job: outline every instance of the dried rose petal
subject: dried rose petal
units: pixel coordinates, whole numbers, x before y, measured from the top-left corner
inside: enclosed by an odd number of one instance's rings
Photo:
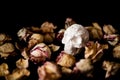
[[[9,73],[9,68],[7,64],[6,63],[2,63],[0,66],[0,77],[8,75],[10,72]]]

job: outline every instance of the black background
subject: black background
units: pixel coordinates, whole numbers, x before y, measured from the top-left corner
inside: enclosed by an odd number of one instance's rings
[[[78,23],[84,26],[87,26],[92,25],[92,22],[98,22],[99,25],[100,23],[101,27],[105,24],[110,24],[114,26],[112,27],[118,28],[116,29],[120,30],[119,25],[120,27],[120,19],[119,15],[114,14],[112,15],[93,15],[87,14],[89,15],[85,14],[87,15],[83,14],[85,15],[81,14],[77,15],[72,14],[74,15],[48,15],[50,16],[46,15],[42,15],[38,14],[40,15],[36,14],[38,15],[32,14],[33,15],[29,14],[19,14],[17,15],[13,15],[15,16],[10,15],[6,15],[2,16],[4,18],[1,18],[1,27],[0,31],[5,32],[11,32],[9,33],[15,32],[20,29],[20,28],[24,26],[24,27],[27,26],[27,27],[32,26],[40,26],[44,21],[48,21],[53,22],[56,26],[57,24],[58,28],[64,28],[64,24],[65,20],[67,17],[71,17]]]
[[[0,30],[1,31],[9,31],[9,29],[17,30],[15,29],[17,28],[18,30],[18,25],[21,26],[29,26],[33,25],[37,26],[41,25],[41,23],[48,20],[52,22],[58,26],[61,27],[64,25],[65,18],[67,17],[71,17],[79,23],[86,26],[87,25],[91,25],[92,22],[97,22],[101,25],[106,24],[111,24],[115,26],[113,27],[118,27],[120,26],[119,23],[120,23],[119,2],[113,1],[93,1],[94,0],[86,1],[87,0],[81,1],[75,1],[77,0],[71,1],[73,0],[65,1],[60,1],[56,0],[58,1],[43,1],[35,2],[31,1],[27,2],[19,2],[21,1],[15,2],[14,0],[14,3],[8,2],[4,2],[6,3],[1,2],[2,5],[0,7],[0,22],[2,30]]]
[[[53,1],[35,2],[30,1],[28,2],[20,2],[20,1],[12,3],[6,2],[1,4],[3,4],[0,8],[0,25],[1,27],[0,32],[7,32],[15,34],[15,32],[19,29],[24,26],[40,26],[44,21],[48,21],[52,22],[60,28],[63,28],[64,26],[65,19],[68,17],[72,17],[76,22],[83,25],[83,26],[87,26],[92,24],[92,22],[97,22],[102,26],[105,24],[110,24],[112,25],[119,30],[120,22],[119,7],[119,3],[114,1],[91,1],[75,1],[77,0],[72,1],[68,0],[70,1]]]

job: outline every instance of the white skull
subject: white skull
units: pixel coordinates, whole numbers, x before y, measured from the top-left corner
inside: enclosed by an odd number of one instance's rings
[[[89,34],[87,30],[81,25],[78,24],[74,24],[72,25],[66,29],[66,30],[63,37],[62,42],[64,45],[65,43],[64,50],[64,51],[68,53],[69,54],[70,54],[74,55],[78,53],[81,48],[85,46],[86,43],[89,39]]]

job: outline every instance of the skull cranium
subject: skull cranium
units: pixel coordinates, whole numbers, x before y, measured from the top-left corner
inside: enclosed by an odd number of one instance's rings
[[[64,51],[70,54],[74,55],[78,53],[83,46],[84,48],[84,46],[89,39],[89,34],[87,30],[81,25],[77,24],[74,24],[72,25],[66,29],[66,30],[63,37],[62,42],[64,45],[65,43],[64,50]]]

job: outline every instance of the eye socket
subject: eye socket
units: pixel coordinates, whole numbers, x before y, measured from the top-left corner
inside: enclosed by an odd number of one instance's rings
[[[76,37],[74,36],[71,40],[72,43],[74,47],[79,48],[80,48],[81,44],[82,44],[82,40],[81,37]]]

